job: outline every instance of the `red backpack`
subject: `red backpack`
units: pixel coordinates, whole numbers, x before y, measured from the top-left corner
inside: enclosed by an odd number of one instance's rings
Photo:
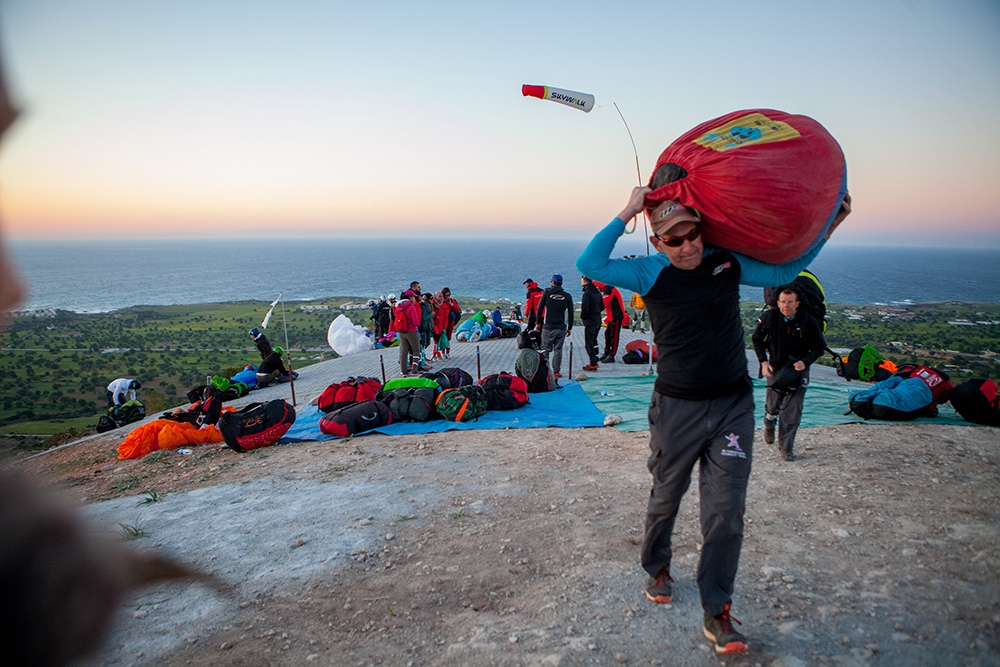
[[[488,409],[493,410],[509,410],[522,407],[529,402],[528,386],[526,380],[502,371],[501,373],[490,375],[481,380],[478,385],[484,389],[486,394]]]
[[[320,395],[317,402],[317,407],[323,412],[328,413],[352,404],[374,399],[383,386],[377,379],[366,377],[349,377],[346,381],[331,383]]]
[[[948,375],[940,371],[922,365],[916,367],[911,370],[907,369],[909,378],[919,378],[926,384],[932,393],[935,404],[942,404],[948,401],[954,386]]]

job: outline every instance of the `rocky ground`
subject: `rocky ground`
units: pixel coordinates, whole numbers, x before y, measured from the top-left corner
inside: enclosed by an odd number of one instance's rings
[[[670,606],[647,603],[637,556],[649,483],[645,465],[648,434],[602,429],[472,431],[414,436],[370,435],[349,440],[285,445],[243,455],[212,445],[151,455],[139,461],[115,461],[115,433],[38,456],[19,465],[63,487],[107,530],[137,529],[136,545],[173,554],[223,579],[233,587],[229,597],[195,584],[156,586],[130,599],[96,665],[558,665],[603,664],[661,665],[1000,665],[1000,467],[1000,429],[955,426],[851,424],[801,430],[796,462],[782,462],[774,448],[757,439],[743,554],[733,610],[750,642],[750,653],[720,658],[701,634],[701,611],[693,576],[698,557],[697,479],[682,506],[675,537],[675,601]]]

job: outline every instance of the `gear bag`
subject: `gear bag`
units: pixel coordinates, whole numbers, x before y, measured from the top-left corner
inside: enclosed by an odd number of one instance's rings
[[[848,356],[840,359],[836,370],[837,374],[848,380],[860,380],[868,382],[881,382],[892,376],[897,370],[895,363],[883,359],[880,353],[875,348],[868,346],[862,346],[851,351]]]
[[[826,315],[827,309],[825,298],[825,292],[818,277],[813,273],[807,270],[802,270],[788,286],[794,288],[800,298],[800,305],[804,307],[806,312],[818,321],[821,327],[821,332],[825,333],[827,329]],[[764,288],[764,301],[767,306],[776,308],[781,289],[786,286]]]
[[[477,419],[487,411],[488,407],[486,394],[482,387],[474,385],[443,390],[438,396],[435,407],[439,415],[444,419],[450,421],[465,422]]]
[[[962,383],[951,392],[950,401],[955,410],[967,421],[974,423],[992,426],[1000,426],[1000,395],[996,382],[989,378],[972,378]]]
[[[544,354],[533,349],[527,348],[520,351],[515,363],[515,374],[526,382],[530,393],[539,393],[553,390],[556,386],[555,381]]]
[[[409,388],[397,388],[392,390],[378,392],[376,400],[385,404],[389,407],[392,414],[392,422],[425,422],[430,420],[434,415],[437,392],[433,387],[413,387]]]
[[[319,429],[326,434],[341,437],[346,437],[372,430],[391,424],[393,420],[392,412],[387,405],[379,401],[369,400],[347,406],[322,416],[319,421]]]
[[[277,399],[264,403],[251,403],[238,412],[227,412],[219,419],[219,428],[227,445],[236,452],[245,452],[273,445],[286,433],[295,421],[296,415],[294,407],[283,400]]]
[[[529,402],[528,386],[525,380],[505,372],[490,375],[482,379],[477,385],[485,390],[489,410],[509,410],[522,407]]]
[[[437,371],[424,373],[420,377],[436,381],[441,389],[445,389],[471,385],[475,384],[474,378],[467,372],[457,367],[450,367],[448,368],[443,368]]]
[[[352,404],[374,399],[383,386],[376,378],[363,377],[350,377],[345,381],[332,383],[321,393],[317,401],[317,407],[323,412],[328,413]]]

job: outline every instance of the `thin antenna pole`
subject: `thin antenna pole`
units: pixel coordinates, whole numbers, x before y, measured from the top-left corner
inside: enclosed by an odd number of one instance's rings
[[[634,154],[637,174],[637,180],[640,188],[643,184],[637,151],[633,136],[627,123],[617,104],[618,103],[612,103],[618,113],[626,129],[632,145]],[[644,233],[646,248],[646,254],[650,255],[649,246],[649,235],[647,229],[647,217],[644,209],[643,213]]]
[[[279,300],[281,303],[281,308],[284,332],[286,358],[287,360],[287,367],[289,374],[289,379],[293,406],[297,406],[294,385],[294,379],[287,330],[287,324],[283,300],[283,291],[279,295]]]

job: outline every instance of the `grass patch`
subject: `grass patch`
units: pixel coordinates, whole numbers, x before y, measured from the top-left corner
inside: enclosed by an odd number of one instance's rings
[[[149,534],[142,527],[138,516],[134,524],[119,523],[122,536],[125,541],[129,541],[142,538],[149,537]]]
[[[159,501],[162,497],[154,490],[150,490],[146,492],[146,497],[139,501],[138,505],[150,504]]]
[[[112,491],[119,494],[123,493],[134,488],[144,479],[149,475],[143,475],[141,476],[132,476],[120,483],[112,487]]]

